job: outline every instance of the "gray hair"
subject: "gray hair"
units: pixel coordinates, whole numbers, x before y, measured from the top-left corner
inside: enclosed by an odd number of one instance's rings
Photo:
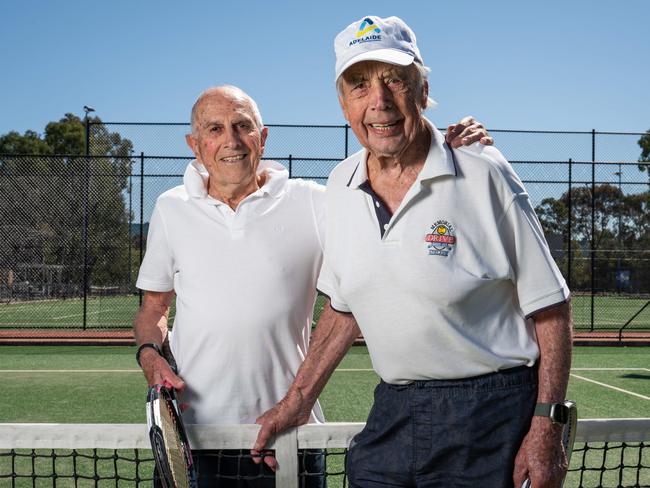
[[[251,111],[256,125],[260,133],[264,127],[262,117],[258,107],[254,99],[241,89],[233,85],[221,85],[223,86],[212,87],[205,90],[198,96],[191,110],[191,121],[192,133],[195,134],[197,129],[196,125],[198,108],[202,100],[206,97],[218,91],[228,90],[234,97],[246,102],[250,105]]]
[[[418,91],[422,90],[426,81],[428,80],[428,76],[431,70],[430,68],[423,65],[417,62],[411,63],[416,67],[418,75],[416,82],[416,87]],[[426,110],[428,108],[433,108],[438,104],[431,97],[427,96],[427,99],[424,106],[422,108]],[[338,96],[342,98],[342,82],[343,76],[339,76],[336,81],[336,87]]]

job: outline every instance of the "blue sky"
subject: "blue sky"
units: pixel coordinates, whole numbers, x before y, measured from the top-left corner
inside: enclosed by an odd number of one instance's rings
[[[184,122],[197,93],[211,85],[229,83],[240,86],[257,99],[266,123],[344,124],[333,87],[333,38],[343,27],[365,15],[399,15],[415,30],[425,63],[431,67],[430,91],[440,106],[428,115],[441,126],[470,113],[492,128],[623,131],[638,132],[650,129],[650,39],[647,35],[650,4],[647,0],[605,1],[590,0],[529,2],[349,1],[330,0],[325,2],[291,1],[187,2],[114,0],[109,2],[8,0],[0,2],[2,69],[0,80],[0,132],[31,129],[42,131],[46,123],[71,112],[81,115],[83,105],[92,105],[104,121]]]

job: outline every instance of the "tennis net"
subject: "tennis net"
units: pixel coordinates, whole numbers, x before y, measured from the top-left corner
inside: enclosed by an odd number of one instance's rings
[[[0,487],[151,487],[154,464],[145,425],[135,424],[0,424]],[[644,419],[579,420],[575,446],[565,488],[650,487],[650,418]],[[328,488],[346,487],[347,483],[344,469],[346,449],[352,438],[364,425],[359,423],[330,423],[322,425],[309,425],[290,430],[277,438],[271,448],[275,449],[279,467],[276,477],[277,488],[295,488],[306,486],[309,477],[319,475],[302,470],[298,450],[315,449],[325,455],[325,477]],[[244,449],[241,456],[246,456],[246,449],[252,445],[258,430],[257,425],[221,426],[191,426],[187,429],[193,449]]]

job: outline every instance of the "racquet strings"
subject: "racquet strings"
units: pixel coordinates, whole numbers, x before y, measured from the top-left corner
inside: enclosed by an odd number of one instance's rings
[[[190,482],[188,474],[188,468],[186,460],[186,451],[181,439],[172,409],[174,408],[170,401],[160,399],[159,404],[162,436],[164,440],[164,445],[172,476],[176,484],[176,488],[190,488]]]

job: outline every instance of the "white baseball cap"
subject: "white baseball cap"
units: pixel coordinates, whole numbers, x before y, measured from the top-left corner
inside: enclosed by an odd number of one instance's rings
[[[416,41],[415,34],[403,20],[395,16],[384,18],[373,16],[365,16],[347,27],[336,36],[334,43],[336,58],[336,81],[347,68],[356,63],[368,60],[379,61],[403,66],[407,66],[414,62],[423,63]]]

